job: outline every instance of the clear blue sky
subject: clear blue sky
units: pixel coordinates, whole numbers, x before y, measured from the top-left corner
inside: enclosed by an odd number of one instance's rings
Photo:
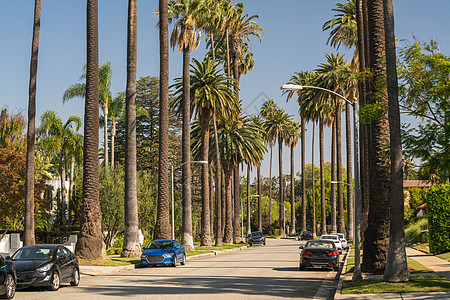
[[[323,23],[333,17],[332,9],[337,0],[285,0],[281,1],[267,0],[244,0],[246,13],[259,15],[258,23],[265,29],[261,44],[253,38],[253,49],[255,64],[254,70],[241,79],[241,97],[245,113],[256,114],[264,100],[273,99],[298,120],[298,108],[295,102],[286,103],[286,99],[281,96],[280,85],[288,81],[293,72],[313,69],[324,60],[324,53],[337,52],[326,44],[328,33],[321,30]],[[71,84],[78,82],[86,58],[85,21],[86,1],[76,0],[42,0],[41,28],[37,84],[37,125],[44,110],[55,110],[65,120],[71,115],[83,116],[83,101],[75,99],[63,105],[61,99],[64,92]],[[28,98],[29,69],[32,34],[34,0],[1,0],[0,5],[0,23],[2,42],[0,49],[0,108],[7,106],[10,110],[22,111],[26,114]],[[422,41],[433,39],[439,42],[443,52],[447,54],[450,47],[448,13],[450,9],[450,0],[394,0],[396,34],[399,39],[412,39],[412,34]],[[127,0],[99,0],[99,15],[100,63],[111,61],[113,73],[112,78],[112,90],[114,94],[126,88],[126,38]],[[158,4],[158,0],[138,0],[138,76],[159,75],[159,41],[154,12]],[[170,79],[181,76],[181,54],[170,50]],[[192,56],[202,60],[205,53],[204,38],[199,48]],[[268,177],[268,158],[263,165],[263,175]],[[306,139],[307,149],[311,149],[311,130]],[[299,171],[299,146],[296,152],[296,172]],[[283,165],[285,173],[289,172],[288,158]],[[274,170],[277,170],[277,154],[274,154]],[[307,150],[307,164],[311,161],[310,150]],[[350,59],[352,51],[341,51]],[[287,148],[284,152],[284,158],[290,157]],[[326,144],[327,160],[330,151]]]

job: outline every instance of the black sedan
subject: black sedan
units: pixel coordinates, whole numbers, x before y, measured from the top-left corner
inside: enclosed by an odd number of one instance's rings
[[[309,240],[313,239],[313,235],[311,231],[303,231],[299,234],[298,239],[299,240]]]
[[[12,262],[5,260],[1,255],[0,257],[0,294],[2,298],[10,299],[14,297],[15,293],[16,285],[16,273],[14,264]]]
[[[17,286],[46,286],[51,290],[55,291],[59,289],[60,285],[67,282],[73,286],[77,286],[80,280],[79,265],[78,260],[72,252],[62,245],[34,245],[23,247],[17,250],[10,259],[16,265],[17,281]]]
[[[323,267],[330,267],[334,269],[332,270],[338,271],[339,267],[339,254],[335,245],[333,241],[323,240],[311,240],[306,243],[305,247],[301,246],[298,248],[302,249],[300,256],[300,262],[299,267],[300,271],[304,270],[308,267],[318,266]]]
[[[259,231],[257,231],[248,235],[247,243],[251,246],[254,244],[261,244],[266,245],[266,242],[265,237],[263,233]]]

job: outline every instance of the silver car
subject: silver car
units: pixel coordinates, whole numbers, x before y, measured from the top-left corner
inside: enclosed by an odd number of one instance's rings
[[[346,250],[350,249],[349,248],[348,243],[346,239],[344,234],[342,233],[332,233],[332,235],[334,235],[338,236],[342,244],[342,248]]]

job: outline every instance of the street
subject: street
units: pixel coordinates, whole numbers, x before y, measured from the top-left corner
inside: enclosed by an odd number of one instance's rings
[[[329,269],[314,269],[300,272],[298,268],[299,264],[299,252],[298,245],[306,243],[294,240],[280,239],[267,239],[267,246],[256,245],[240,251],[231,252],[227,254],[197,258],[187,261],[186,266],[168,267],[152,267],[121,271],[110,275],[83,277],[78,287],[72,287],[68,284],[61,286],[59,291],[53,292],[43,289],[27,288],[18,290],[14,299],[118,299],[123,298],[148,299],[273,299],[287,298],[312,299],[323,282],[324,284],[318,294],[325,299],[331,294],[334,286],[336,273]]]

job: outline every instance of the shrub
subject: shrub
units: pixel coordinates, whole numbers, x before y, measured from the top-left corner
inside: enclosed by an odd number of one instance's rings
[[[116,248],[121,248],[122,250],[123,246],[124,238],[123,234],[118,234],[114,239],[113,243],[113,247]]]
[[[405,231],[405,239],[407,244],[412,244],[423,243],[428,241],[428,220],[425,218],[420,218],[417,222],[410,225]]]
[[[427,212],[429,227],[429,236],[430,252],[437,254],[450,251],[450,183],[448,183],[443,185],[429,188],[426,199],[427,207]]]

